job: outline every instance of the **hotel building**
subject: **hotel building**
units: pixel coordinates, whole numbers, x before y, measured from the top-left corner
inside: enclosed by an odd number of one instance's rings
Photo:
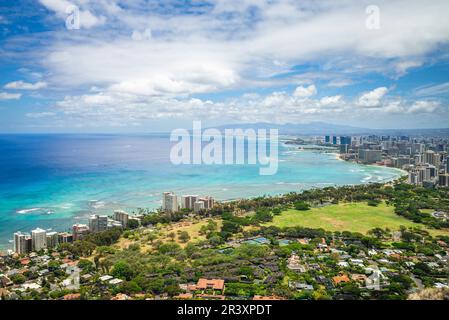
[[[73,241],[81,240],[83,237],[89,233],[89,228],[87,225],[83,224],[76,224],[72,226],[72,231]]]
[[[129,214],[124,211],[120,210],[116,210],[115,212],[114,210],[113,218],[114,220],[120,222],[123,228],[127,227],[129,219]]]
[[[14,251],[19,254],[24,254],[28,253],[32,251],[32,240],[29,234],[24,234],[20,232],[16,232],[15,234],[14,232]]]
[[[35,251],[39,251],[46,248],[47,246],[47,240],[46,231],[40,228],[31,231],[32,245],[32,250]]]
[[[171,213],[178,212],[179,209],[177,195],[172,192],[165,192],[164,191],[163,196],[162,210],[168,213]]]

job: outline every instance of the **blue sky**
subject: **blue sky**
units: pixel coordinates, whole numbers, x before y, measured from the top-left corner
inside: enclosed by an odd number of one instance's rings
[[[137,132],[164,131],[179,127],[190,127],[193,120],[202,120],[207,126],[234,123],[270,122],[281,123],[325,122],[372,128],[425,128],[448,127],[449,113],[449,34],[449,1],[393,0],[376,2],[375,12],[366,9],[374,2],[353,0],[331,1],[255,0],[226,1],[222,0],[161,1],[75,0],[0,1],[0,132]],[[66,22],[74,12],[79,19],[79,28],[67,29]],[[374,28],[366,25],[375,21]]]

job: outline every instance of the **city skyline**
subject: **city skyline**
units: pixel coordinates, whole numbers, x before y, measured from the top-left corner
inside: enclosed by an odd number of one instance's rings
[[[234,3],[219,1],[199,1],[188,4],[171,1],[153,1],[145,2],[41,0],[2,4],[0,18],[0,71],[0,126],[3,132],[148,132],[167,131],[179,127],[188,127],[192,120],[201,120],[208,126],[242,123],[268,122],[278,124],[324,122],[370,128],[447,128],[449,87],[449,69],[446,51],[449,41],[449,25],[445,13],[449,8],[447,1],[380,1],[374,4],[364,1],[325,2],[265,1],[241,1]],[[74,4],[79,10],[79,30],[73,30],[65,26]],[[378,9],[378,26],[371,27],[366,23],[376,11],[368,10],[371,4]]]

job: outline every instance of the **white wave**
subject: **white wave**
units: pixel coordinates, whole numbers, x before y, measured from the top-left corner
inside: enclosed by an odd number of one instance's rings
[[[56,207],[60,209],[71,209],[69,208],[73,207],[73,203],[64,203],[62,204],[61,204],[57,206]]]
[[[29,209],[24,209],[16,211],[16,213],[22,214],[26,214],[32,212],[38,211],[42,209],[40,208],[33,208]]]

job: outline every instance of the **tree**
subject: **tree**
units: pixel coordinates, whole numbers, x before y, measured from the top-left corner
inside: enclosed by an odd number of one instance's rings
[[[130,219],[128,222],[127,227],[130,229],[135,229],[139,227],[139,221],[135,219]]]
[[[24,275],[20,274],[15,274],[11,276],[10,279],[14,284],[21,284],[25,283],[26,279],[26,277]]]
[[[134,272],[130,265],[126,262],[122,260],[115,263],[112,271],[112,275],[117,278],[123,279],[128,281],[132,279],[134,275]]]
[[[301,211],[305,211],[310,210],[310,205],[308,204],[303,201],[298,201],[294,203],[294,208],[297,210]]]
[[[190,236],[188,232],[186,231],[182,231],[179,235],[179,237],[178,237],[181,242],[185,243],[189,241],[190,240]]]
[[[174,241],[174,240],[176,236],[177,235],[173,232],[169,233],[167,236],[172,240],[170,241]]]
[[[83,271],[90,272],[94,269],[94,265],[91,261],[84,259],[80,259],[78,263],[78,267],[82,269]]]

